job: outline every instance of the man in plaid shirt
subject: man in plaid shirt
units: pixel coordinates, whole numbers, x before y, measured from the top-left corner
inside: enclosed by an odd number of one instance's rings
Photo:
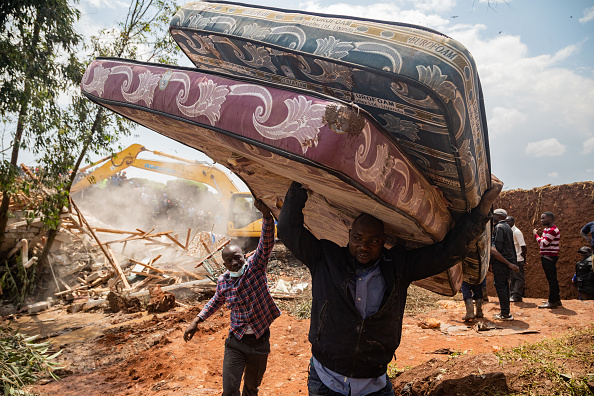
[[[222,256],[227,271],[218,278],[216,293],[187,328],[183,337],[186,342],[191,340],[197,329],[197,325],[208,318],[226,302],[231,310],[230,319],[231,319],[229,336],[225,341],[225,349],[223,367],[223,396],[239,395],[241,380],[245,370],[243,395],[256,395],[266,369],[268,355],[270,351],[270,335],[269,326],[281,313],[270,295],[267,282],[266,269],[274,243],[274,220],[268,207],[260,200],[256,200],[254,206],[263,213],[262,232],[255,254],[246,261],[241,248],[236,245],[229,245],[223,249]]]

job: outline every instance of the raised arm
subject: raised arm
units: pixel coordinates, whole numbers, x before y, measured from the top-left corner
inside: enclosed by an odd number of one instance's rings
[[[491,188],[485,191],[478,205],[469,213],[459,218],[454,227],[441,242],[428,246],[408,251],[405,254],[407,278],[411,281],[420,280],[442,272],[464,259],[468,254],[470,247],[484,231],[487,223],[490,219],[490,209],[502,190],[503,183],[493,176]]]
[[[252,259],[252,264],[255,269],[261,269],[265,270],[271,253],[274,246],[274,231],[275,227],[274,223],[274,219],[269,208],[260,200],[256,200],[253,205],[263,214],[262,225],[262,230],[258,245]]]
[[[278,221],[278,236],[295,257],[311,269],[316,262],[321,250],[320,241],[308,230],[304,226],[304,220],[303,209],[308,198],[308,191],[302,187],[300,183],[293,182],[287,192],[280,214]]]

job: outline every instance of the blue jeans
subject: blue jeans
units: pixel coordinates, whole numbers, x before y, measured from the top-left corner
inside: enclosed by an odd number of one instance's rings
[[[462,282],[461,289],[464,300],[468,299],[479,300],[483,300],[483,287],[486,286],[486,279],[480,284],[471,284],[464,281]]]
[[[309,396],[345,396],[340,393],[334,391],[328,388],[320,379],[314,367],[310,361],[309,369],[308,384],[308,388]],[[394,392],[392,384],[389,378],[386,373],[386,386],[382,389],[376,392],[370,393],[366,396],[394,396]],[[357,395],[350,395],[350,392],[348,396],[359,396]]]
[[[493,260],[492,267],[494,278],[494,284],[497,294],[499,300],[501,315],[508,315],[510,312],[510,296],[508,278],[509,280],[510,269],[507,265],[496,260]]]

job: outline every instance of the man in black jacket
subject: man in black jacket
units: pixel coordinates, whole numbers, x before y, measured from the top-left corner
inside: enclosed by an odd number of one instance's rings
[[[515,248],[513,237],[513,232],[510,226],[506,221],[507,213],[504,209],[495,209],[493,212],[494,227],[492,244],[496,249],[508,262],[503,262],[492,256],[491,267],[494,277],[494,284],[499,301],[500,308],[500,312],[494,315],[494,318],[500,320],[514,320],[513,316],[510,311],[510,296],[509,281],[510,271],[518,271]]]
[[[352,222],[347,248],[326,240],[319,240],[304,227],[303,209],[308,197],[307,190],[295,182],[289,187],[278,221],[278,235],[290,251],[309,268],[312,275],[312,302],[309,340],[312,345],[312,355],[308,385],[309,395],[393,395],[393,389],[386,374],[387,366],[400,342],[407,289],[411,282],[440,273],[461,260],[468,254],[467,246],[482,233],[489,218],[488,214],[492,204],[502,190],[502,183],[493,177],[493,187],[485,192],[478,206],[469,213],[458,220],[455,226],[440,243],[412,250],[395,247],[389,250],[384,248],[384,223],[369,214],[362,214]]]

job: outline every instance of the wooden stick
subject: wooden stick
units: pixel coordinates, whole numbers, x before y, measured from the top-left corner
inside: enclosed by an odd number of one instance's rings
[[[224,247],[228,244],[229,244],[231,240],[228,240],[226,241],[218,247],[218,249],[211,253],[210,253],[197,264],[196,263],[195,268],[199,267],[201,265],[207,260],[213,256],[213,255]]]
[[[103,246],[95,233],[86,220],[83,216],[71,197],[69,197],[70,202],[73,207],[76,211],[80,220],[87,228],[91,233],[93,237],[98,244],[107,259],[121,279],[124,284],[126,289],[130,289],[130,286],[122,270],[119,265],[115,260],[114,257],[111,257],[110,252]]]
[[[82,285],[74,288],[72,288],[68,290],[56,293],[54,293],[54,295],[59,296],[83,289],[85,289],[89,287],[89,285]]]
[[[131,271],[131,273],[140,275],[153,278],[160,279],[164,279],[167,278],[161,275],[157,275],[144,272]]]
[[[191,228],[188,228],[188,230],[186,239],[185,248],[183,249],[187,250],[188,249],[190,240],[191,232],[192,231]]]
[[[184,249],[185,251],[186,247],[180,243],[177,239],[174,238],[169,234],[164,235],[171,240],[177,245],[183,249]]]
[[[150,265],[153,265],[156,261],[162,257],[162,255],[159,255],[150,261]]]
[[[166,273],[164,271],[151,266],[152,265],[142,263],[142,262],[133,259],[129,259],[132,263],[140,265],[144,267],[152,270],[158,273],[162,274]]]
[[[168,231],[164,232],[161,232],[153,234],[135,235],[124,239],[109,241],[104,243],[105,245],[109,244],[118,243],[123,243],[129,241],[142,239],[146,239],[160,236],[165,235],[169,236],[168,234],[172,232],[173,231]]]
[[[104,228],[93,227],[94,231],[97,232],[107,233],[124,234],[140,235],[141,233],[133,231],[129,231],[119,230]]]
[[[115,255],[109,246],[106,246],[106,249],[109,253],[111,257],[111,262],[113,262],[113,264],[116,270],[123,282],[126,290],[130,290],[130,286],[122,270],[120,265],[115,256]]]
[[[198,275],[193,272],[189,271],[178,265],[175,266],[181,270],[181,271],[187,275],[199,280],[202,279],[204,279],[205,278]]]

